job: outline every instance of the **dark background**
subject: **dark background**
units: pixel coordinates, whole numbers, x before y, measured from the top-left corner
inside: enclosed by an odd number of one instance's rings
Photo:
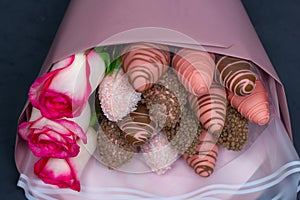
[[[0,93],[1,91],[0,101],[1,110],[0,119],[0,199],[4,200],[8,199],[13,200],[25,199],[23,190],[17,187],[18,173],[14,161],[14,150],[17,122],[18,117],[26,101],[28,89],[36,77],[45,58],[69,2],[69,0],[0,0]],[[242,0],[256,30],[267,52],[285,87],[289,106],[294,138],[295,147],[300,152],[300,82],[300,68],[299,64],[300,40],[300,0]]]

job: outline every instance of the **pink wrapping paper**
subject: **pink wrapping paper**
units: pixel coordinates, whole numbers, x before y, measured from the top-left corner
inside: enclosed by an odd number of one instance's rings
[[[179,46],[193,47],[195,44],[188,43],[191,41],[178,41],[178,37],[172,38],[167,35],[153,35],[147,34],[143,36],[138,33],[128,37],[106,40],[114,35],[131,29],[149,27],[159,27],[173,30],[184,34],[192,38],[201,45],[208,51],[228,55],[234,56],[250,60],[255,63],[275,80],[275,87],[277,92],[278,104],[275,108],[280,109],[280,114],[290,137],[292,137],[291,128],[287,104],[283,87],[246,13],[242,4],[239,0],[220,1],[210,0],[178,0],[175,2],[171,0],[154,0],[150,1],[126,0],[126,2],[121,2],[114,0],[104,0],[100,1],[92,0],[81,1],[77,0],[73,0],[70,4],[67,12],[62,22],[40,74],[43,74],[50,68],[51,64],[75,52],[79,52],[98,45],[98,44],[105,45],[134,42],[142,40],[172,44]]]
[[[263,133],[257,138],[246,152],[234,153],[220,150],[220,160],[212,177],[204,181],[196,175],[180,159],[166,176],[158,176],[154,174],[147,174],[143,177],[139,174],[129,174],[116,171],[109,171],[94,158],[90,160],[82,177],[83,192],[77,193],[66,189],[58,190],[54,187],[43,184],[30,172],[34,158],[28,149],[27,144],[17,136],[16,147],[16,164],[21,175],[19,185],[25,189],[28,198],[32,195],[41,199],[55,198],[92,199],[117,199],[122,197],[139,198],[156,198],[171,197],[175,199],[189,198],[193,199],[254,199],[264,193],[263,188],[257,192],[246,191],[258,187],[263,187],[263,180],[272,173],[279,173],[272,179],[279,179],[279,175],[287,173],[295,174],[300,168],[298,161],[298,156],[289,140],[292,136],[290,121],[284,89],[258,38],[240,0],[219,1],[215,0],[128,0],[124,1],[110,0],[73,0],[70,4],[49,53],[39,74],[42,75],[48,71],[53,63],[70,55],[96,46],[100,46],[143,41],[147,41],[197,49],[205,49],[206,51],[238,57],[253,61],[265,73],[261,73],[265,83],[269,89],[274,111],[274,118],[264,130],[258,130]],[[268,188],[276,191],[276,185],[287,183],[294,196],[299,176],[285,176],[275,185]],[[29,112],[26,104],[18,122],[27,121]],[[274,144],[285,145],[281,150],[272,149]],[[272,155],[282,155],[283,159],[276,160]],[[159,187],[168,185],[164,191],[159,189]],[[240,168],[240,163],[244,163],[239,171],[231,170]],[[254,125],[250,131],[256,132]],[[283,190],[281,194],[285,194],[288,190]],[[259,169],[263,164],[265,169]],[[240,195],[237,191],[244,191]],[[275,132],[272,137],[271,132]],[[154,183],[159,183],[156,187]],[[293,173],[288,170],[294,170]]]

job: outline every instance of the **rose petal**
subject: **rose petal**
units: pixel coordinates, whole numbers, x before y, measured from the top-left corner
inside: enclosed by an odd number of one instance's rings
[[[85,133],[88,129],[89,125],[91,116],[91,112],[90,105],[87,103],[86,107],[85,107],[80,116],[73,118],[68,118],[68,120],[72,121],[78,124],[83,130]]]
[[[95,150],[97,145],[97,138],[96,140],[97,135],[93,128],[89,128],[87,132],[88,143],[85,146],[79,139],[78,143],[80,147],[80,152],[76,157],[72,158],[61,159],[53,158],[43,158],[36,162],[34,166],[34,173],[42,180],[46,183],[58,186],[60,188],[69,188],[80,192],[80,185],[79,178],[91,156]]]
[[[61,120],[57,120],[58,123],[64,127],[68,129],[80,138],[85,144],[87,141],[87,139],[85,133],[79,125],[78,125],[74,122],[69,121],[64,119],[59,119]]]
[[[71,162],[74,167],[75,165],[78,173],[78,177],[80,177],[86,165],[90,158],[93,154],[96,149],[97,145],[97,134],[94,129],[90,127],[87,132],[86,134],[87,138],[87,143],[85,144],[80,140],[78,140],[78,144],[80,147],[80,151],[78,155],[76,157],[70,158],[70,162]]]
[[[94,91],[99,84],[103,78],[105,74],[105,70],[106,70],[105,64],[102,58],[99,54],[92,50],[88,52],[87,57],[87,65],[90,69],[90,75],[89,79],[91,86],[91,90]]]
[[[88,128],[89,123],[90,119],[90,108],[88,104],[85,109],[80,116],[76,118],[71,120],[66,118],[58,120],[53,119],[53,120],[48,119],[42,116],[39,110],[34,108],[32,111],[30,120],[19,125],[19,133],[22,138],[28,141],[29,148],[35,156],[40,157],[51,157],[60,158],[73,157],[79,154],[79,147],[76,141],[80,137],[84,143],[88,142],[85,133]],[[81,122],[77,125],[76,121]]]
[[[73,157],[79,154],[79,147],[76,142],[76,138],[74,137],[73,133],[70,133],[70,135],[63,135],[55,132],[50,129],[46,128],[44,128],[39,132],[35,131],[35,132],[29,135],[28,142],[29,147],[35,156],[40,157],[49,157],[60,158]]]
[[[80,53],[73,55],[55,64],[50,72],[39,78],[32,84],[28,95],[33,106],[41,111],[42,115],[50,119],[57,119],[66,117],[71,118],[78,117],[81,113],[87,103],[89,97],[101,81],[104,75],[105,69],[105,65],[103,60],[95,51],[90,51],[87,55]]]
[[[89,81],[89,70],[86,65],[86,59],[85,54],[81,53],[72,56],[61,61],[54,65],[54,70],[37,79],[36,80],[31,87],[29,93],[29,98],[33,106],[41,110],[41,113],[46,117],[51,119],[55,118],[70,117],[68,118],[79,116],[85,105],[91,92]]]
[[[75,55],[72,55],[56,63],[52,66],[51,71],[53,71],[57,69],[59,69],[70,66],[74,61],[75,57]]]
[[[25,122],[21,123],[18,127],[18,132],[21,137],[25,140],[28,140],[28,135],[29,135],[31,131],[30,132],[31,123],[29,122]]]
[[[69,159],[65,159],[45,158],[41,158],[34,166],[34,173],[47,184],[57,185],[60,188],[70,188],[77,191],[80,191],[80,183],[77,176],[74,166],[70,163]]]

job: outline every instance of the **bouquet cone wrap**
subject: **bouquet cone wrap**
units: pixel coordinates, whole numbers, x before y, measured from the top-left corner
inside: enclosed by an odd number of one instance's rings
[[[48,72],[52,64],[73,54],[98,46],[122,44],[137,42],[149,42],[199,50],[246,59],[256,64],[262,80],[268,91],[271,104],[272,115],[269,123],[264,126],[258,126],[249,122],[249,132],[248,145],[240,152],[228,151],[220,147],[218,158],[214,172],[209,178],[201,178],[191,170],[182,158],[176,161],[166,175],[158,176],[153,173],[130,173],[109,170],[94,157],[89,160],[81,175],[81,189],[80,193],[67,189],[61,189],[45,184],[33,174],[33,161],[37,160],[29,150],[26,142],[17,136],[15,154],[16,165],[20,174],[18,185],[24,189],[27,198],[32,199],[165,199],[273,199],[296,199],[300,167],[300,161],[291,141],[292,135],[288,109],[284,89],[240,1],[236,0],[219,1],[215,0],[153,0],[149,1],[131,0],[122,1],[110,0],[97,1],[93,0],[72,0],[70,4],[51,48],[39,75],[41,76]],[[19,119],[19,124],[30,119],[31,108],[27,102]]]

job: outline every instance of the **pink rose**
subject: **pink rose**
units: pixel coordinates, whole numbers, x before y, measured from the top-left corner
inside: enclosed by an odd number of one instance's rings
[[[96,88],[103,78],[105,71],[105,65],[103,60],[99,55],[99,54],[93,51],[89,51],[87,54],[81,53],[76,54],[54,64],[51,71],[43,76],[35,80],[30,89],[29,94],[29,98],[33,106],[37,108],[41,111],[42,115],[50,119],[56,119],[64,117],[71,118],[79,116],[86,104],[90,95]]]
[[[86,143],[86,137],[85,132],[88,127],[90,119],[90,108],[88,104],[87,104],[85,109],[79,117],[71,119],[55,119],[51,120],[46,118],[42,116],[39,110],[33,108],[32,114],[29,122],[24,122],[19,125],[19,135],[24,139],[28,141],[28,146],[35,156],[40,157],[50,157],[61,158],[72,157],[76,156],[79,152],[79,147],[77,143],[77,139],[80,138]]]
[[[34,173],[47,184],[57,185],[60,188],[70,188],[77,191],[80,191],[80,183],[76,173],[73,166],[72,165],[69,158],[64,159],[50,158],[43,158],[41,159],[35,163],[34,168]]]
[[[79,180],[83,170],[87,163],[89,159],[95,150],[96,148],[96,134],[94,130],[90,128],[87,133],[88,142],[85,146],[79,139],[78,143],[80,147],[80,151],[77,157],[71,158],[62,159],[54,158],[43,158],[36,162],[34,166],[34,173],[43,181],[48,184],[56,185],[60,188],[70,188],[77,191],[80,191],[80,182]]]

